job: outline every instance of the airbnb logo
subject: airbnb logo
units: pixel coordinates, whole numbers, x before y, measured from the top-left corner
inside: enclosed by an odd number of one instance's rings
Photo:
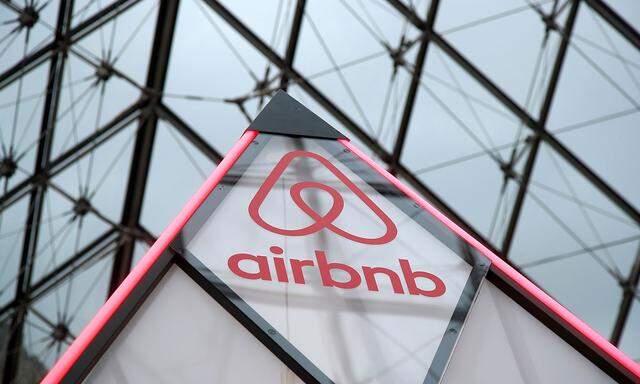
[[[256,224],[269,231],[283,236],[305,236],[326,229],[342,237],[361,244],[374,245],[387,244],[396,238],[398,229],[392,220],[361,190],[352,181],[327,159],[313,152],[297,150],[285,154],[278,162],[253,197],[248,208],[249,215]],[[323,250],[315,250],[311,259],[300,259],[283,256],[284,250],[277,246],[270,246],[270,256],[247,253],[238,253],[231,255],[227,261],[228,269],[237,276],[249,280],[277,281],[283,283],[307,284],[308,279],[313,276],[321,282],[323,286],[344,289],[353,289],[363,286],[370,291],[379,293],[381,283],[389,286],[393,293],[437,297],[444,295],[447,287],[441,278],[427,271],[414,270],[407,259],[398,259],[391,268],[379,266],[366,266],[357,267],[329,259]],[[385,227],[383,235],[366,237],[353,234],[336,225],[335,221],[341,214],[345,205],[345,200],[339,191],[332,187],[316,181],[304,181],[291,185],[289,192],[293,202],[302,212],[312,219],[312,223],[304,227],[291,229],[277,227],[266,222],[260,214],[260,208],[272,189],[292,162],[298,158],[308,158],[316,160],[329,171],[369,208]],[[332,198],[330,210],[323,214],[317,212],[302,198],[302,192],[307,189],[314,189],[326,192]]]
[[[397,232],[396,226],[386,214],[363,192],[336,167],[330,161],[315,153],[297,150],[287,153],[274,168],[249,204],[249,213],[252,219],[261,227],[274,233],[289,236],[303,236],[315,233],[322,229],[326,229],[338,235],[358,243],[373,245],[385,244],[395,239]],[[378,237],[363,237],[352,234],[333,224],[344,208],[344,199],[338,191],[328,185],[313,181],[298,182],[290,187],[290,194],[294,203],[315,222],[305,227],[297,229],[286,229],[276,227],[268,223],[261,217],[259,209],[272,188],[292,161],[297,158],[311,158],[316,160],[326,167],[339,180],[350,190],[363,201],[382,222],[386,226],[384,234]],[[314,188],[327,192],[332,198],[332,206],[326,214],[322,215],[315,211],[304,201],[301,194],[303,190]]]

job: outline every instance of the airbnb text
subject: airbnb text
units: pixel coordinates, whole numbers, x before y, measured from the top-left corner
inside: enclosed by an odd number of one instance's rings
[[[434,274],[424,271],[414,270],[407,259],[399,259],[398,263],[401,271],[401,275],[389,268],[365,266],[358,268],[342,263],[328,260],[325,251],[315,250],[315,259],[298,259],[282,257],[283,249],[277,246],[271,246],[270,250],[273,256],[256,255],[245,253],[238,253],[231,256],[228,260],[228,266],[233,273],[242,278],[254,280],[277,281],[287,283],[291,280],[297,284],[306,284],[305,271],[310,274],[313,269],[319,274],[323,286],[345,289],[353,289],[359,287],[363,283],[369,291],[379,292],[379,285],[388,282],[394,293],[399,294],[420,295],[430,297],[438,297],[444,295],[446,288],[444,282]],[[345,277],[339,279],[334,277],[335,272]],[[276,273],[272,277],[272,271]]]

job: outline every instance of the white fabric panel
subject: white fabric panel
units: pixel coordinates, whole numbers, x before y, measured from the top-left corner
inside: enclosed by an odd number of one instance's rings
[[[153,383],[303,383],[300,379],[283,364],[179,268],[173,266],[99,362],[84,382],[118,384],[134,383],[138,384]]]
[[[489,281],[485,280],[474,305],[465,324],[464,329],[454,351],[442,382],[448,384],[472,384],[476,383],[513,384],[537,384],[541,383],[558,384],[578,383],[582,384],[615,383],[611,378],[512,300]]]

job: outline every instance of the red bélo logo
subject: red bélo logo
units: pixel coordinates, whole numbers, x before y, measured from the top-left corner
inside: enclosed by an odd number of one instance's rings
[[[315,153],[299,150],[286,153],[274,168],[249,204],[249,215],[261,227],[274,233],[289,236],[303,236],[315,233],[323,229],[327,229],[338,235],[353,241],[370,245],[378,245],[390,242],[397,236],[397,228],[390,218],[361,190],[329,160]],[[305,227],[297,229],[286,229],[276,227],[268,223],[261,217],[259,209],[272,188],[292,161],[297,158],[311,158],[316,160],[326,167],[339,180],[351,191],[364,202],[381,221],[385,226],[385,231],[383,235],[378,237],[364,237],[355,235],[338,227],[333,223],[340,215],[344,207],[344,200],[341,194],[334,188],[325,184],[314,181],[299,182],[291,186],[290,193],[293,202],[307,215],[315,222]],[[332,198],[332,205],[326,214],[322,215],[317,212],[306,203],[302,197],[302,190],[314,188],[327,192]]]

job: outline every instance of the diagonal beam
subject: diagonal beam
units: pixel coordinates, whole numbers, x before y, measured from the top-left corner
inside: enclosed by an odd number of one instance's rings
[[[636,49],[640,50],[640,33],[616,12],[609,7],[603,0],[585,0],[588,6],[601,16],[604,19],[635,47]]]
[[[43,208],[47,191],[45,183],[41,183],[31,190],[21,255],[16,283],[15,301],[22,302],[30,296],[32,274],[39,238],[39,232]],[[34,169],[34,174],[40,174],[49,164],[57,113],[66,57],[66,52],[59,51],[51,57],[47,87],[36,157]],[[11,333],[7,342],[3,375],[3,383],[8,384],[14,381],[18,373],[18,367],[23,350],[23,333],[26,314],[26,307],[22,306],[14,312],[11,321]],[[70,28],[73,5],[73,0],[62,0],[60,3],[55,36],[58,42]],[[14,148],[9,148],[10,154]]]
[[[285,62],[286,68],[292,68],[298,43],[306,4],[306,0],[297,0],[296,6],[288,42],[287,49],[285,55]],[[283,71],[280,83],[280,88],[287,91],[288,83],[288,78],[287,71]]]
[[[422,36],[414,68],[410,86],[405,103],[403,112],[390,162],[390,170],[394,173],[400,161],[402,151],[405,142],[408,129],[415,103],[416,96],[421,79],[429,43],[431,40],[431,32],[433,29],[439,3],[439,0],[432,0],[428,11],[427,20],[422,31]]]
[[[53,160],[46,171],[47,176],[52,177],[59,173],[104,143],[127,127],[138,118],[143,120],[149,111],[146,108],[148,101],[142,98],[131,105],[114,117],[111,121],[82,140]]]
[[[123,13],[142,0],[118,0],[111,3],[92,16],[85,20],[69,31],[67,39],[68,39],[68,45],[76,42],[95,31],[116,17]]]
[[[630,203],[623,197],[580,159],[565,146],[561,143],[550,133],[545,131],[544,133],[540,133],[543,140],[548,144],[583,176],[587,179],[604,195],[615,205],[621,210],[625,212],[630,218],[640,225],[640,211]]]
[[[539,126],[536,120],[526,111],[481,71],[476,67],[464,56],[439,34],[434,31],[432,37],[433,42],[449,56],[454,61],[496,98],[511,112],[528,127],[533,130],[538,130]]]
[[[546,93],[539,116],[539,124],[544,127],[547,121],[559,79],[565,59],[571,36],[577,15],[580,0],[573,0],[563,32],[561,32],[561,41],[551,74]],[[520,182],[520,186],[511,212],[509,221],[501,249],[503,258],[508,258],[523,205],[539,149],[541,135],[535,134],[532,139],[526,164]]]
[[[34,68],[47,61],[51,56],[57,45],[53,42],[29,54],[11,67],[4,71],[0,76],[0,91],[19,78],[30,72]]]
[[[154,109],[150,116],[143,120],[137,134],[134,148],[121,223],[125,228],[137,228],[141,213],[150,165],[153,146],[156,134],[158,117]],[[169,0],[160,2],[146,85],[150,98],[150,105],[153,106],[160,101],[166,79],[167,71],[179,5],[179,0]],[[111,277],[110,288],[111,293],[116,289],[128,273],[131,266],[134,248],[134,242],[128,233],[123,233],[122,244],[115,256]]]
[[[223,155],[214,148],[181,118],[172,110],[163,103],[161,102],[156,105],[156,112],[160,118],[168,122],[193,145],[203,153],[208,158],[217,164],[222,161]]]

